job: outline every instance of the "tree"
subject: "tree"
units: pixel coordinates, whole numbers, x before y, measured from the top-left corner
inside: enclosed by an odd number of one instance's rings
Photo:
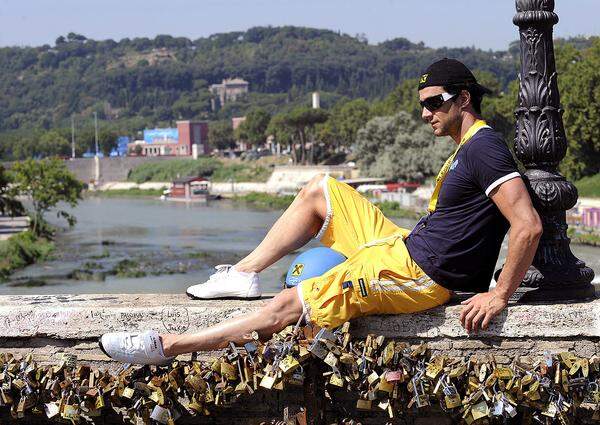
[[[217,149],[222,150],[232,148],[235,146],[235,141],[233,129],[230,120],[224,120],[222,121],[217,121],[209,123],[208,141],[210,146]]]
[[[287,124],[286,118],[286,114],[277,114],[272,117],[266,130],[266,134],[274,137],[275,143],[279,143],[281,145],[287,146],[291,148],[293,141],[294,134],[294,129]]]
[[[600,121],[600,39],[596,38],[590,48],[580,52],[568,47],[564,49],[559,48],[557,52],[569,60],[563,60],[558,63],[559,70],[563,72],[559,77],[559,83],[562,105],[565,111],[563,119],[567,138],[568,147],[567,154],[560,167],[561,171],[570,179],[577,180],[600,172],[600,129],[598,125]]]
[[[70,142],[61,134],[55,130],[50,130],[43,133],[39,140],[37,151],[43,156],[61,156],[70,154],[71,146]]]
[[[413,181],[422,181],[426,178],[436,175],[443,163],[456,147],[450,139],[440,139],[435,137],[429,127],[414,120],[407,112],[402,111],[393,116],[377,117],[369,121],[365,127],[358,132],[356,150],[359,165],[366,175],[394,179],[401,179]]]
[[[269,114],[265,110],[258,108],[247,114],[246,119],[236,130],[236,134],[238,139],[246,141],[254,145],[260,145],[264,144],[266,137],[266,131],[271,118]]]
[[[311,143],[310,159],[307,155],[306,149],[309,137],[313,137],[313,132],[315,125],[325,123],[329,116],[327,111],[320,109],[315,109],[308,107],[297,107],[285,116],[285,122],[286,125],[294,129],[295,138],[299,142],[301,154],[299,162],[305,164],[308,162],[312,163],[312,156],[314,143]],[[292,156],[294,163],[298,163],[297,151],[293,145],[292,150]]]
[[[44,216],[50,209],[55,208],[61,201],[75,208],[80,199],[83,186],[67,168],[63,161],[55,158],[48,158],[38,161],[30,159],[15,163],[11,169],[12,179],[14,183],[13,193],[29,197],[32,203],[33,211],[32,217],[33,221],[33,233],[39,237],[46,231]],[[65,210],[57,208],[57,217],[61,217],[67,220],[69,226],[73,226],[76,221],[75,217]]]
[[[422,113],[418,100],[418,79],[406,79],[396,86],[393,91],[389,93],[383,101],[375,103],[371,112],[371,116],[391,116],[401,111],[405,111],[411,115],[416,120],[420,119]]]
[[[498,96],[485,96],[482,103],[482,116],[491,127],[502,134],[512,151],[514,145],[515,129],[515,117],[514,112],[517,106],[518,99],[519,85],[518,80],[514,80],[509,85],[506,92],[500,92]]]
[[[98,142],[100,151],[104,153],[105,155],[109,155],[112,149],[117,147],[117,142],[118,134],[113,130],[106,128],[101,128],[98,133]]]
[[[326,122],[318,128],[318,139],[327,143],[327,144],[336,148],[342,147],[350,147],[355,141],[358,130],[364,126],[370,117],[370,105],[363,97],[358,99],[336,104]]]
[[[7,173],[4,167],[0,165],[0,214],[9,216],[22,215],[24,212],[24,208],[21,202],[17,200],[11,190],[10,185],[12,181],[9,173]]]

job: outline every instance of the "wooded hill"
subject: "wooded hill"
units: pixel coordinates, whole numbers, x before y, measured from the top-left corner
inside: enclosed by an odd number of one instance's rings
[[[130,121],[130,126],[156,125],[178,119],[221,119],[246,112],[250,107],[259,106],[271,111],[306,101],[306,92],[322,90],[324,107],[330,106],[342,97],[352,98],[363,97],[371,100],[382,97],[405,79],[417,77],[430,62],[443,57],[458,58],[477,71],[490,71],[504,89],[515,77],[518,58],[518,43],[505,51],[485,51],[472,47],[435,49],[400,38],[374,45],[361,38],[326,30],[296,27],[256,27],[244,32],[221,33],[195,40],[161,35],[153,39],[145,38],[97,41],[72,33],[57,38],[54,46],[0,48],[0,131],[29,128],[49,128],[68,125],[68,120],[72,114],[88,116],[95,110],[100,119]],[[217,113],[211,112],[208,86],[229,77],[241,77],[250,82],[251,94],[244,100],[227,106]]]

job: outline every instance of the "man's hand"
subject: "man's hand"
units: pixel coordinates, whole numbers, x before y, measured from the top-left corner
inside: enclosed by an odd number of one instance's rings
[[[468,333],[477,332],[481,323],[481,329],[487,329],[491,319],[500,313],[508,305],[508,298],[502,296],[492,291],[478,294],[462,302],[463,308],[460,319],[462,325]]]

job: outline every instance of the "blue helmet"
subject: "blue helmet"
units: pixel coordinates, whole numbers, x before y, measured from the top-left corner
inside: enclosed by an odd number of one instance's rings
[[[288,288],[297,286],[302,281],[306,279],[319,276],[336,266],[345,261],[346,257],[334,250],[326,247],[318,247],[307,250],[296,257],[289,268],[286,276],[285,285]]]

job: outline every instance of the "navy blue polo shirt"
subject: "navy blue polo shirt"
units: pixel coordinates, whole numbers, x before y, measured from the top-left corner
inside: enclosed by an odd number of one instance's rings
[[[515,162],[511,153],[500,135],[489,127],[483,127],[458,152],[441,187],[436,208],[434,212],[422,218],[405,241],[409,252],[414,261],[438,284],[448,289],[475,292],[484,292],[488,290],[503,239],[509,227],[509,223],[488,196],[492,190],[504,182],[520,176]]]

